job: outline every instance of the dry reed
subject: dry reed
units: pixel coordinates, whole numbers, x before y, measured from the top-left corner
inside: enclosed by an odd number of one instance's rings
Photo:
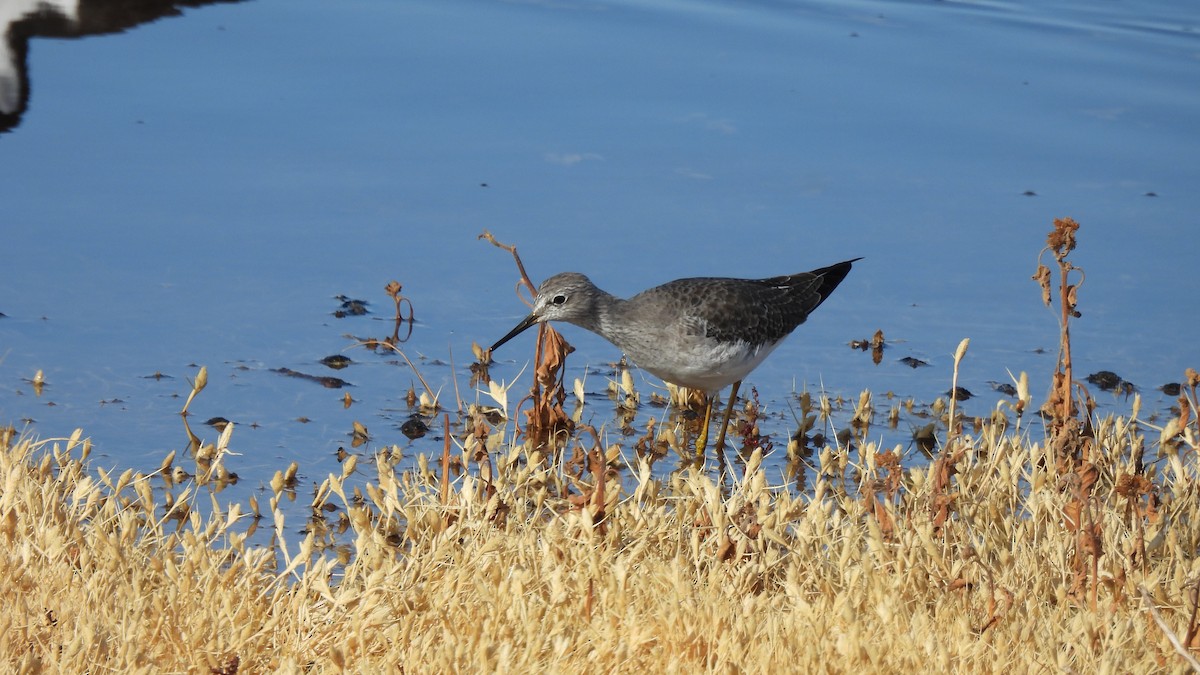
[[[695,467],[656,479],[645,460],[634,460],[625,483],[595,469],[576,481],[576,490],[598,500],[552,496],[563,477],[518,446],[496,454],[490,482],[469,473],[444,486],[433,472],[398,472],[381,453],[361,503],[331,474],[320,491],[347,512],[352,542],[348,563],[314,545],[314,535],[295,543],[279,538],[267,549],[246,545],[241,506],[213,503],[207,518],[194,508],[177,525],[145,475],[126,472],[118,478],[87,466],[83,441],[6,437],[0,455],[0,574],[9,580],[8,600],[0,610],[0,660],[9,672],[466,672],[729,672],[774,670],[908,672],[916,670],[1116,672],[1187,669],[1170,639],[1194,650],[1199,504],[1196,419],[1159,441],[1134,420],[1098,419],[1091,458],[1098,474],[1091,516],[1103,551],[1096,558],[1094,587],[1076,585],[1079,536],[1063,518],[1076,494],[1062,488],[1048,444],[1025,439],[1017,429],[962,437],[952,486],[937,485],[934,464],[898,472],[890,453],[869,445],[859,450],[857,494],[849,494],[838,476],[851,459],[829,446],[820,452],[809,496],[773,488],[756,454],[728,492]],[[1158,447],[1147,471],[1153,505],[1126,488],[1139,446]],[[929,511],[937,488],[953,496],[950,512],[937,523]],[[1142,587],[1163,625],[1147,613]],[[619,453],[605,452],[609,465],[620,465]],[[597,472],[610,484],[596,491]]]

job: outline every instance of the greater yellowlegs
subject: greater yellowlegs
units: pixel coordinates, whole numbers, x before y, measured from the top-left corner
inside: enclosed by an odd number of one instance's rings
[[[731,408],[742,379],[759,365],[846,277],[857,258],[807,272],[758,280],[727,278],[684,278],[643,291],[625,301],[597,288],[586,276],[571,271],[554,275],[541,283],[531,313],[489,349],[494,350],[533,325],[546,321],[565,321],[594,332],[617,346],[638,366],[665,381],[705,392],[707,400],[704,424],[696,443],[698,453],[703,455],[716,392],[732,383],[730,402],[717,442],[718,452],[723,442]]]

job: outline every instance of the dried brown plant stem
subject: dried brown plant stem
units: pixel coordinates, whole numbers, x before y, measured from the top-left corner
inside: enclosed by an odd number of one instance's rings
[[[607,466],[602,445],[595,429],[589,426],[588,429],[593,437],[593,445],[589,453],[590,467],[595,483],[592,502],[593,510],[593,523],[601,523],[605,516],[606,496]]]
[[[1071,393],[1074,383],[1070,336],[1070,320],[1082,316],[1077,309],[1078,289],[1084,281],[1084,272],[1066,259],[1077,245],[1076,233],[1081,225],[1071,218],[1060,218],[1054,220],[1054,228],[1047,237],[1047,244],[1039,254],[1039,265],[1033,278],[1041,285],[1043,302],[1047,306],[1052,305],[1051,273],[1049,268],[1041,262],[1041,258],[1048,250],[1054,256],[1059,272],[1058,290],[1060,334],[1058,357],[1050,394],[1043,408],[1051,417],[1051,435],[1054,439],[1053,446],[1060,471],[1072,469],[1082,424],[1076,417],[1077,410]],[[1078,272],[1080,279],[1074,285],[1070,281],[1071,272]]]
[[[1191,610],[1188,623],[1188,628],[1185,636],[1184,643],[1188,648],[1195,648],[1195,641],[1197,636],[1197,632],[1200,628],[1197,624],[1198,612],[1200,608],[1200,579],[1192,582],[1191,595]]]
[[[581,436],[586,433],[592,437],[591,446],[584,451],[583,465],[592,475],[594,483],[590,490],[584,489],[583,494],[569,498],[572,504],[581,510],[587,508],[590,524],[596,527],[598,532],[602,534],[607,532],[606,517],[607,500],[606,493],[606,484],[608,476],[608,469],[603,447],[597,431],[590,424],[580,427]],[[583,447],[581,442],[579,449]]]
[[[1081,225],[1069,217],[1054,220],[1054,229],[1047,235],[1046,246],[1039,254],[1038,269],[1033,278],[1040,284],[1044,305],[1052,305],[1051,273],[1040,257],[1050,250],[1059,269],[1058,293],[1060,332],[1059,352],[1050,393],[1042,409],[1048,416],[1049,445],[1055,467],[1061,477],[1068,478],[1073,489],[1072,499],[1063,506],[1063,526],[1076,537],[1072,593],[1084,594],[1091,609],[1097,608],[1099,585],[1099,558],[1104,555],[1103,524],[1097,521],[1098,510],[1094,507],[1094,489],[1100,476],[1093,455],[1090,417],[1095,403],[1081,386],[1085,406],[1082,416],[1073,396],[1074,381],[1070,336],[1070,321],[1081,316],[1077,308],[1079,288],[1084,280],[1084,272],[1066,259],[1077,245],[1076,234]],[[1078,282],[1071,283],[1071,272],[1078,272]]]
[[[520,258],[515,245],[510,245],[499,242],[495,238],[488,230],[484,230],[478,237],[491,243],[495,246],[509,252],[513,256],[521,277],[521,281],[532,294],[536,295],[536,285],[531,282]]]
[[[1143,586],[1139,585],[1144,608],[1150,613],[1155,622],[1179,655],[1195,672],[1200,673],[1200,663],[1187,647],[1167,624],[1159,612],[1148,590]]]
[[[402,285],[397,281],[392,280],[385,287],[385,292],[393,299],[395,307],[394,328],[390,341],[396,343],[407,341],[412,334],[414,326],[414,309],[411,300],[401,294]],[[408,330],[405,337],[401,339],[399,335],[400,325],[407,322]],[[402,306],[406,302],[408,306],[408,317],[403,316]]]
[[[552,447],[558,434],[564,431],[569,435],[573,430],[573,423],[562,407],[567,395],[561,381],[565,371],[565,357],[573,350],[561,335],[546,323],[539,323],[534,361],[536,365],[534,380],[528,399],[533,402],[532,408],[526,412],[527,422],[524,433],[535,449]],[[517,288],[525,287],[532,296],[536,296],[536,286],[529,278],[515,246],[499,242],[489,231],[484,230],[478,237],[512,254],[520,275]],[[523,301],[532,306],[532,302],[521,297]]]
[[[444,413],[444,444],[441,462],[440,499],[440,503],[444,507],[449,504],[450,485],[449,478],[451,443],[450,422],[448,413]]]
[[[566,393],[562,383],[566,367],[566,356],[574,350],[560,334],[547,324],[541,324],[535,355],[534,383],[529,396],[533,403],[532,408],[526,412],[527,417],[526,434],[533,442],[533,448],[556,448],[558,436],[564,433],[568,438],[573,430],[573,423],[563,407],[566,399]]]

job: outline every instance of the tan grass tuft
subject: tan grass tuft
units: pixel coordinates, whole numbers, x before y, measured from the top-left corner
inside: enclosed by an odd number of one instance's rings
[[[0,574],[10,581],[9,599],[0,611],[0,658],[13,672],[32,662],[52,671],[105,670],[231,672],[305,671],[509,672],[808,670],[1124,671],[1184,664],[1173,641],[1195,652],[1195,616],[1200,507],[1194,430],[1180,436],[1176,469],[1133,473],[1134,448],[1149,442],[1137,423],[1113,418],[1095,426],[1094,473],[1092,513],[1063,517],[1078,500],[1051,475],[1045,446],[1011,434],[961,437],[948,476],[941,456],[927,466],[901,470],[894,451],[867,447],[858,485],[839,480],[837,451],[825,448],[810,496],[799,496],[773,485],[756,452],[726,489],[695,467],[656,479],[646,459],[634,459],[625,484],[614,478],[595,438],[575,498],[551,496],[554,472],[541,461],[497,461],[489,484],[470,472],[446,483],[434,472],[398,472],[381,454],[362,504],[331,474],[319,491],[348,513],[350,552],[341,558],[313,537],[287,542],[278,528],[274,547],[249,547],[240,529],[251,510],[216,503],[188,510],[176,529],[143,474],[92,472],[80,458],[83,441],[11,438],[0,453]],[[1080,595],[1074,589],[1078,555],[1087,555],[1095,589]],[[940,499],[952,499],[953,508],[929,510]]]

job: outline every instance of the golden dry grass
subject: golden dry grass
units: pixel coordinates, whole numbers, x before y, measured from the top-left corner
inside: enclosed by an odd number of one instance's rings
[[[662,479],[610,449],[604,502],[585,482],[576,483],[592,500],[557,497],[563,477],[519,446],[494,451],[490,486],[477,471],[458,477],[444,498],[433,470],[395,470],[384,452],[357,472],[369,478],[360,503],[339,476],[329,476],[318,497],[336,503],[349,519],[347,563],[311,537],[258,549],[245,544],[245,508],[219,504],[202,490],[173,504],[195,506],[180,522],[170,517],[152,477],[129,472],[117,478],[88,465],[84,441],[5,436],[0,451],[0,574],[9,589],[0,611],[0,663],[6,672],[439,672],[1185,672],[1191,667],[1167,637],[1193,638],[1200,508],[1196,420],[1183,420],[1161,435],[1143,423],[1111,418],[1096,421],[1090,463],[1098,474],[1080,512],[1072,475],[1061,475],[1047,443],[996,425],[956,440],[928,465],[902,469],[871,445],[852,453],[827,447],[815,460],[812,488],[801,497],[772,487],[755,456],[724,493],[709,474],[687,469]],[[1147,448],[1145,470],[1133,466],[1139,446]],[[1128,487],[1136,475],[1149,480],[1143,491]],[[954,472],[943,478],[952,449]]]

